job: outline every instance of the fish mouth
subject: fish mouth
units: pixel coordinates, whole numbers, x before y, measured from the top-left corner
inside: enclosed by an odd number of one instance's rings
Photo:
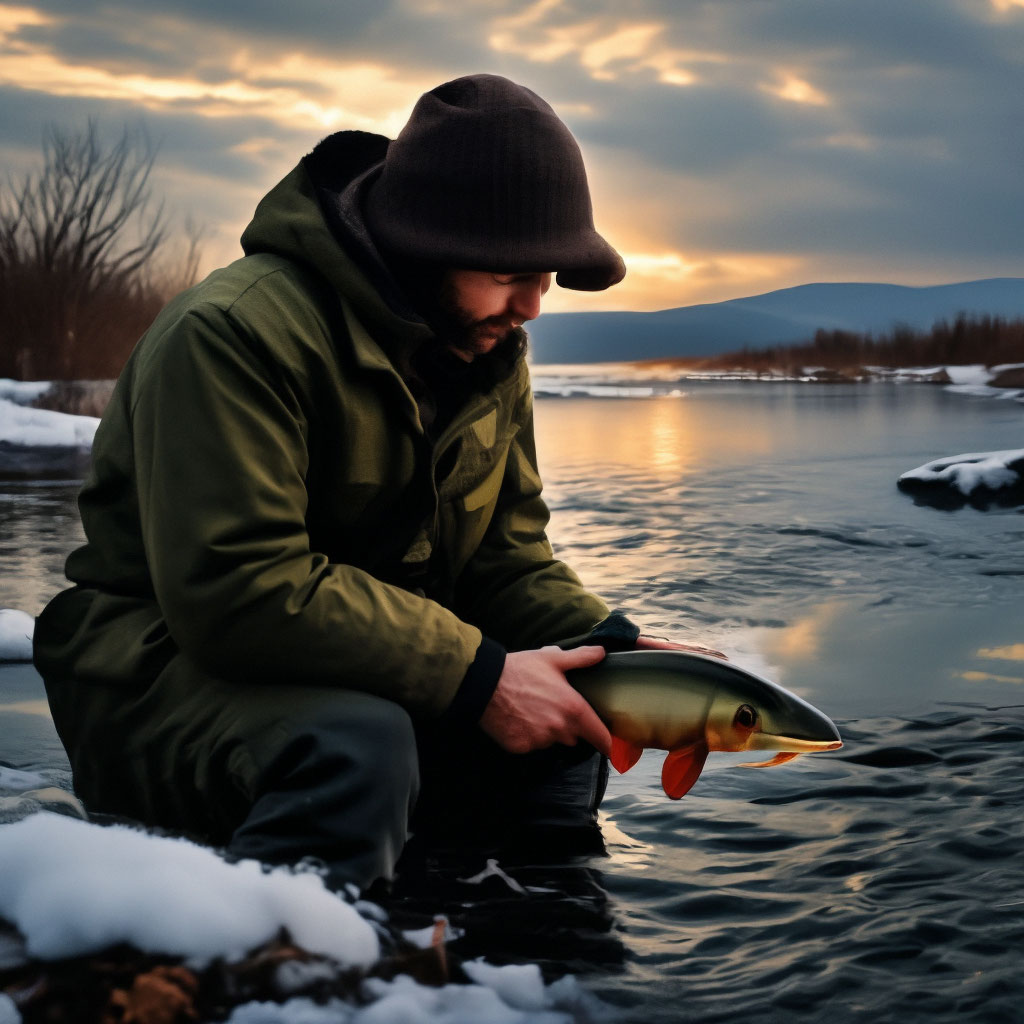
[[[771,734],[760,733],[753,737],[746,749],[753,750],[771,750],[787,752],[802,753],[820,752],[838,749],[844,746],[837,733],[834,738],[823,740],[816,740]]]
[[[825,740],[811,740],[767,734],[759,734],[747,749],[756,750],[777,751],[776,756],[765,762],[744,762],[739,767],[769,767],[785,763],[794,759],[804,753],[824,752],[838,749],[843,746],[841,739]]]

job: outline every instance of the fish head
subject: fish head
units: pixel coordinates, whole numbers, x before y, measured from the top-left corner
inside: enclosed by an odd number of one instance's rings
[[[834,723],[817,708],[776,684],[747,672],[737,672],[719,681],[706,719],[705,734],[709,750],[726,751],[764,750],[796,754],[839,749],[843,744]]]

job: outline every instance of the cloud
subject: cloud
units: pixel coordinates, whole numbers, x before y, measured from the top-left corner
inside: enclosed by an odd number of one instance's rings
[[[6,108],[0,135],[7,167],[23,167],[47,120],[143,121],[162,143],[160,171],[176,201],[195,200],[233,238],[242,228],[240,207],[264,191],[322,135],[344,127],[395,135],[421,91],[467,71],[494,70],[529,85],[553,104],[580,139],[593,183],[597,221],[615,245],[637,256],[630,276],[614,294],[616,307],[655,308],[761,290],[807,280],[867,277],[915,283],[940,272],[944,279],[978,277],[982,267],[1008,275],[1024,273],[1019,170],[1024,153],[1019,97],[1024,91],[1024,0],[861,0],[857,4],[810,0],[718,0],[713,4],[655,0],[467,0],[456,10],[438,0],[356,0],[352,3],[170,0],[84,5],[75,0],[0,5],[0,95]],[[564,301],[594,308],[612,297],[571,295]]]
[[[983,648],[978,650],[977,656],[983,658],[992,659],[1024,661],[1024,643],[1020,643],[994,648]]]
[[[322,130],[341,126],[393,133],[404,123],[416,95],[435,82],[405,75],[383,64],[366,59],[345,64],[299,51],[282,50],[270,56],[254,52],[255,41],[227,38],[216,32],[204,37],[199,46],[191,45],[196,26],[165,19],[158,25],[140,23],[143,14],[127,14],[118,36],[97,32],[94,24],[61,23],[43,16],[17,23],[13,17],[0,22],[0,83],[50,95],[90,98],[95,101],[129,101],[143,110],[160,112],[174,109],[213,119],[261,117],[290,126],[305,126]],[[129,44],[135,37],[161,38],[163,46]],[[192,53],[191,62],[170,58],[183,51]]]

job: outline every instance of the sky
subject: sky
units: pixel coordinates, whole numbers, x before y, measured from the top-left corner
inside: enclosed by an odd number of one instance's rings
[[[1024,0],[460,0],[106,0],[41,0],[0,6],[0,182],[39,164],[45,126],[78,131],[91,117],[112,137],[129,124],[160,145],[152,187],[180,223],[187,217],[204,226],[203,265],[206,270],[239,256],[238,238],[260,197],[325,135],[349,128],[395,136],[421,93],[458,75],[483,71],[506,75],[546,98],[576,135],[587,163],[597,227],[625,257],[629,271],[623,284],[596,295],[552,289],[545,308],[651,310],[733,298],[814,281],[865,281],[920,285],[1024,274]]]

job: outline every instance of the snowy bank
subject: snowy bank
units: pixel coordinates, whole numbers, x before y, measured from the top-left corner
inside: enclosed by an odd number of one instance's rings
[[[363,997],[373,999],[369,1006],[357,1007],[336,999],[321,1004],[304,997],[282,1003],[251,1002],[235,1008],[225,1024],[573,1024],[574,1020],[597,1024],[619,1020],[621,1015],[579,986],[571,975],[545,986],[537,965],[495,967],[478,960],[462,965],[476,985],[448,984],[438,987],[423,985],[403,974],[390,981],[373,978],[364,983]]]
[[[253,860],[229,864],[211,850],[185,840],[152,835],[123,826],[102,827],[44,811],[0,827],[0,917],[16,926],[24,937],[29,955],[44,960],[85,955],[125,942],[143,951],[205,960],[220,956],[235,958],[274,938],[283,926],[302,948],[348,965],[369,966],[380,952],[376,933],[354,908],[326,889],[320,876],[281,869],[267,873]]]
[[[688,384],[733,382],[846,384],[871,382],[943,385],[949,390],[971,395],[1024,400],[1024,364],[1009,364],[987,367],[981,364],[902,367],[863,366],[841,370],[820,366],[804,366],[789,370],[741,367],[721,368],[701,367],[690,361],[666,360],[636,363],[570,364],[535,364],[531,366],[534,395],[539,398],[686,398]]]
[[[110,399],[116,384],[116,380],[68,380],[46,381],[18,381],[0,377],[0,399],[7,400],[19,405],[77,415],[96,417],[101,416]]]
[[[0,398],[0,477],[51,477],[58,476],[79,478],[84,475],[99,419],[91,416],[82,416],[28,407],[5,398]]]
[[[100,421],[97,417],[81,416],[28,407],[0,397],[0,442],[13,446],[24,447],[60,447],[86,449],[91,447],[95,433]]]
[[[0,982],[18,1001],[0,999],[0,1024],[17,1024],[24,1019],[95,1019],[115,1009],[119,1019],[170,1020],[169,1014],[153,1015],[155,997],[163,1008],[178,1007],[174,1019],[207,1019],[212,1006],[234,1024],[595,1024],[618,1019],[618,1013],[568,976],[546,985],[538,965],[493,966],[479,959],[461,964],[464,984],[451,983],[443,948],[382,956],[379,936],[389,937],[387,912],[362,900],[354,907],[326,889],[318,874],[279,868],[268,872],[253,860],[229,864],[208,848],[118,825],[103,827],[42,811],[0,828],[0,918],[14,925],[25,942],[19,961],[16,944],[0,950]],[[21,789],[39,779],[10,769],[6,781]],[[133,999],[151,998],[146,1015],[135,1015]]]
[[[932,500],[927,503],[958,507],[970,500],[975,504],[984,504],[991,500],[1001,504],[1016,504],[1024,501],[1024,449],[982,453],[968,453],[935,460],[902,474],[897,481],[900,489],[918,495],[934,492],[951,494],[951,500]]]
[[[22,611],[11,609],[0,609],[0,662],[32,661],[32,640],[35,622],[33,617]]]

